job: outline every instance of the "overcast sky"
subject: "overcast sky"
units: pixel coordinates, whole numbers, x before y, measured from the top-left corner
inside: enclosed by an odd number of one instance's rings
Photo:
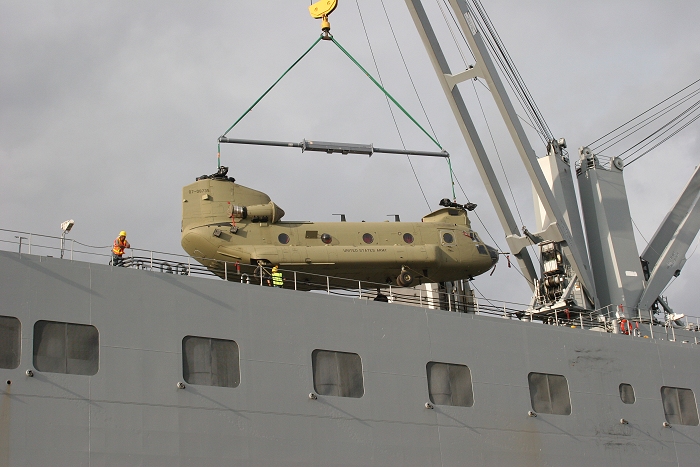
[[[72,217],[77,223],[69,236],[90,245],[109,245],[122,228],[134,247],[180,253],[181,188],[198,176],[216,171],[216,140],[318,36],[321,22],[309,18],[306,0],[278,2],[68,1],[0,1],[0,180],[5,194],[0,201],[0,228],[59,236],[61,222]],[[577,150],[700,77],[700,4],[696,1],[529,1],[481,0],[555,136],[567,139],[572,160],[578,159]],[[222,162],[239,183],[266,192],[286,211],[286,220],[334,221],[333,213],[345,213],[350,221],[380,221],[399,213],[403,221],[417,221],[452,193],[445,161],[412,157],[419,184],[405,156],[331,156],[283,148],[228,146],[222,148]],[[230,133],[230,137],[294,141],[313,139],[434,150],[434,144],[404,117],[395,112],[399,134],[384,97],[331,42],[322,42]],[[485,239],[491,233],[501,248],[507,248],[499,223],[403,1],[388,0],[377,2],[343,0],[331,17],[332,33],[375,77],[378,70],[388,90],[429,130],[431,126],[443,147],[451,153],[454,172],[484,224],[472,216],[473,226]],[[638,247],[641,252],[700,160],[700,125],[699,121],[624,171],[632,215],[639,229]],[[534,226],[531,189],[513,146],[484,87],[469,81],[459,85],[496,167],[500,165],[483,116],[487,119],[525,226]],[[517,272],[500,263],[494,275],[476,278],[475,285],[488,297],[527,303],[530,291]],[[700,299],[700,253],[690,258],[682,274],[667,291],[671,305],[691,314]],[[464,66],[434,0],[425,1],[455,71]],[[532,144],[539,155],[545,154],[541,142],[533,137]]]

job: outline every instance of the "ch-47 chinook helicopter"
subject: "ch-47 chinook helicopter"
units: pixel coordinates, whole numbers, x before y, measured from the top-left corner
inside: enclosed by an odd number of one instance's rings
[[[222,166],[216,174],[196,178],[195,182],[183,188],[182,246],[189,254],[216,274],[223,277],[221,261],[248,264],[278,265],[283,269],[295,271],[299,274],[310,273],[405,287],[418,284],[468,279],[488,271],[498,260],[497,250],[483,243],[478,234],[472,230],[467,211],[475,208],[473,204],[461,205],[444,198],[440,203],[443,207],[427,215],[419,222],[331,222],[283,221],[284,211],[264,193],[238,184],[227,175],[228,169]]]
[[[182,247],[194,258],[219,277],[226,277],[226,269],[221,267],[222,262],[255,265],[279,265],[282,269],[295,271],[295,277],[303,283],[313,274],[406,287],[417,284],[446,282],[472,278],[487,271],[498,262],[498,250],[484,244],[471,225],[467,212],[476,208],[475,204],[462,205],[445,198],[440,202],[441,208],[423,217],[421,222],[389,222],[345,222],[321,223],[298,221],[282,221],[285,212],[264,193],[235,183],[234,179],[227,176],[228,168],[220,166],[216,174],[198,177],[194,183],[183,187]],[[305,151],[337,152],[370,155],[380,153],[450,157],[447,152],[414,151],[376,148],[372,145],[334,143],[305,140],[301,143],[231,139],[225,135],[274,87],[278,80],[219,138],[219,143],[251,144],[269,146],[297,147]],[[322,19],[322,34],[313,46],[322,39],[333,41],[343,50],[330,34],[328,16],[337,6],[337,0],[323,0],[309,6],[312,18]],[[329,279],[328,286],[348,286],[339,279]],[[370,77],[394,103],[413,119],[374,79]],[[367,72],[355,61],[368,77]]]

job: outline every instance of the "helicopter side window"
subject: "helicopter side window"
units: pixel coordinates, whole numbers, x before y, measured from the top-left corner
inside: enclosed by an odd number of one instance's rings
[[[321,236],[321,239],[324,244],[330,244],[332,241],[332,237],[331,235],[327,233],[323,233]]]
[[[362,238],[363,238],[364,243],[369,244],[373,243],[373,236],[369,233],[365,233]]]
[[[450,244],[454,242],[454,237],[451,233],[447,232],[444,232],[442,236],[444,243]]]
[[[412,244],[414,242],[414,238],[412,234],[410,233],[404,233],[403,238],[404,242],[408,244]]]
[[[287,244],[290,242],[290,238],[289,235],[285,233],[281,233],[280,235],[279,233],[278,239],[279,243],[283,244]]]

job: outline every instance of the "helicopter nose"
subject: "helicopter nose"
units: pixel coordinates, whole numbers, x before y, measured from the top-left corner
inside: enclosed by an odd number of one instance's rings
[[[496,264],[499,260],[499,254],[498,250],[488,245],[485,245],[489,253],[491,259],[492,265],[492,266]]]

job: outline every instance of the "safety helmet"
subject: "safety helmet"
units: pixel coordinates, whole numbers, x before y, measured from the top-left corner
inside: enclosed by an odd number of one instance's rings
[[[126,231],[121,231],[119,234],[119,236],[122,236],[126,237],[127,235]]]
[[[278,266],[276,264],[272,269],[273,273],[274,272],[278,270]]]

